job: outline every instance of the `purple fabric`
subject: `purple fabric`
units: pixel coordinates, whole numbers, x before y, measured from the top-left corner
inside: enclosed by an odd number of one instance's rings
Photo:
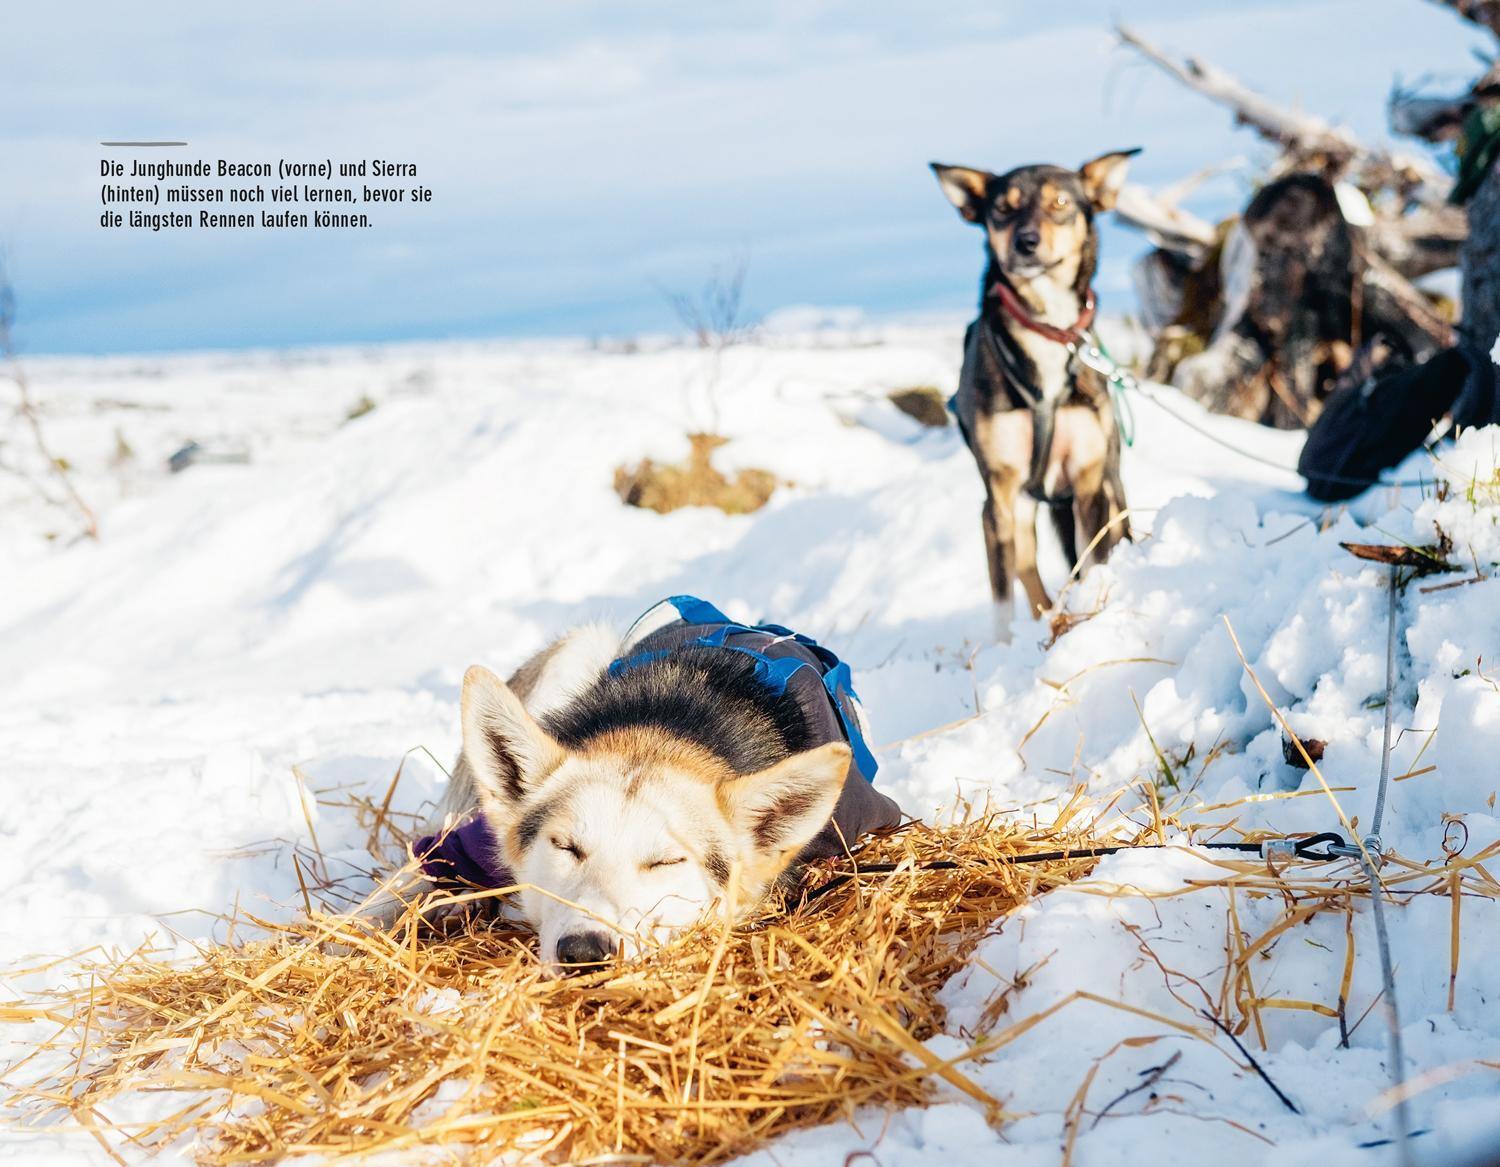
[[[486,888],[510,887],[515,881],[511,871],[499,860],[500,850],[499,843],[482,815],[477,814],[445,834],[424,836],[414,845],[413,852],[420,860],[424,874],[441,885]]]

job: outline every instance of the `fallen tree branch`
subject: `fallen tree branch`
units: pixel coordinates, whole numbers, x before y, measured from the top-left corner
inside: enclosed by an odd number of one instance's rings
[[[1367,148],[1349,130],[1334,125],[1313,114],[1284,107],[1258,93],[1225,70],[1196,56],[1174,54],[1118,22],[1114,30],[1121,41],[1190,89],[1231,110],[1237,123],[1245,125],[1282,149],[1283,155],[1271,172],[1273,178],[1298,170],[1321,172],[1333,182],[1352,172],[1368,195],[1385,186],[1393,186],[1403,200],[1414,197],[1426,204],[1444,199],[1451,182],[1424,159]]]
[[[1367,344],[1380,343],[1382,369],[1417,364],[1454,342],[1454,328],[1436,312],[1425,295],[1362,239],[1360,230],[1350,224],[1331,183],[1321,176],[1303,173],[1282,177],[1260,189],[1226,242],[1217,301],[1223,308],[1204,351],[1181,358],[1170,372],[1172,383],[1210,409],[1282,428],[1300,428],[1315,418],[1323,402],[1342,382]]]
[[[1214,245],[1218,236],[1214,225],[1183,209],[1167,199],[1138,184],[1127,183],[1119,193],[1114,213],[1120,222],[1142,232],[1156,247],[1198,258]]]
[[[1188,55],[1178,57],[1118,22],[1115,31],[1121,42],[1133,48],[1153,63],[1191,89],[1230,109],[1238,122],[1253,129],[1291,154],[1307,159],[1320,154],[1334,168],[1340,171],[1368,151],[1346,130],[1333,126],[1317,116],[1284,108],[1258,94],[1226,71],[1200,58]]]
[[[1375,221],[1367,230],[1367,238],[1371,248],[1406,279],[1416,279],[1429,273],[1457,266],[1462,245],[1468,234],[1468,222],[1462,208],[1444,205],[1420,207],[1401,217],[1377,216]]]
[[[1391,264],[1376,254],[1366,254],[1362,284],[1367,316],[1383,322],[1389,333],[1400,337],[1415,353],[1449,347],[1456,341],[1454,327],[1436,311],[1429,300]],[[1379,330],[1379,326],[1368,322],[1363,326],[1367,335]]]

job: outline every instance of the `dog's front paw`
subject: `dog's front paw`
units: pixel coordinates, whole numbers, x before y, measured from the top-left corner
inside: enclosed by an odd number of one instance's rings
[[[991,610],[993,637],[997,644],[1008,645],[1012,642],[1015,609],[1013,600],[994,601]]]

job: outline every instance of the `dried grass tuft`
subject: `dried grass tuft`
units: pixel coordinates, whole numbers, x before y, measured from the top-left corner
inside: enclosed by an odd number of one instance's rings
[[[752,513],[766,504],[779,484],[775,476],[768,471],[756,468],[741,469],[730,479],[712,464],[713,452],[729,440],[717,434],[695,433],[688,435],[690,450],[685,463],[663,464],[647,458],[633,466],[620,466],[615,470],[614,489],[625,504],[664,513],[690,506],[711,506],[729,514]]]
[[[1092,844],[1083,832],[1040,834],[988,819],[944,830],[915,826],[861,848],[857,863],[899,863],[899,870],[842,882],[816,898],[777,903],[762,919],[736,928],[708,924],[671,946],[593,976],[545,980],[527,934],[504,923],[469,921],[456,935],[428,935],[412,912],[392,933],[376,932],[352,916],[318,913],[286,925],[245,918],[263,937],[231,947],[205,947],[192,963],[170,963],[149,952],[77,964],[78,987],[0,1021],[50,1018],[61,1026],[46,1050],[66,1053],[70,1068],[21,1089],[13,1100],[40,1122],[70,1117],[100,1136],[112,1130],[144,1154],[188,1140],[202,1164],[254,1163],[313,1154],[341,1160],[414,1145],[445,1145],[462,1159],[485,1163],[502,1153],[528,1154],[541,1161],[709,1164],[735,1157],[784,1132],[845,1117],[861,1104],[921,1105],[940,1081],[977,1100],[998,1123],[1002,1106],[964,1073],[963,1063],[984,1049],[942,1062],[921,1043],[943,1027],[937,992],[994,924],[1040,893],[1088,872],[1092,859],[1006,866],[1014,854]],[[144,1092],[182,1092],[184,1105],[154,1124],[113,1126],[105,1115],[113,1101]],[[848,860],[811,870],[802,895],[848,872]],[[957,861],[957,869],[917,870],[935,860]]]

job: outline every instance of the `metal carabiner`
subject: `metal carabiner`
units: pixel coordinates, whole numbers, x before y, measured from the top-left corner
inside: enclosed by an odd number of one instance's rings
[[[1113,380],[1121,375],[1120,367],[1096,344],[1088,343],[1081,345],[1070,345],[1069,347],[1080,362],[1089,368]]]
[[[1346,857],[1351,846],[1340,834],[1333,832],[1325,832],[1302,839],[1287,840],[1293,844],[1294,853],[1300,858],[1318,861],[1329,861]],[[1320,851],[1315,849],[1320,844],[1326,845],[1324,850]],[[1352,850],[1356,856],[1360,852],[1356,845]]]

